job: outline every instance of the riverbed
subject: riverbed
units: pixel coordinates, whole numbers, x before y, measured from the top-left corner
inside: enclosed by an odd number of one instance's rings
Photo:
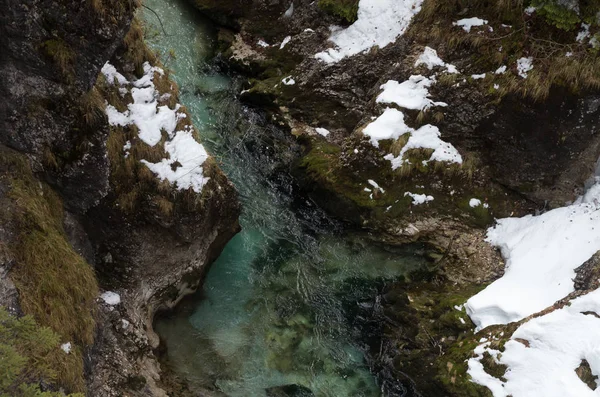
[[[243,208],[241,219],[242,231],[231,241],[211,268],[201,289],[170,314],[157,319],[155,328],[166,346],[168,366],[194,390],[214,390],[232,397],[259,397],[273,395],[275,387],[290,385],[286,390],[289,396],[375,397],[386,395],[365,359],[363,342],[366,336],[357,315],[359,308],[368,310],[377,304],[376,297],[385,283],[397,280],[422,265],[423,259],[409,249],[395,249],[375,246],[331,218],[297,190],[287,168],[299,149],[290,136],[270,125],[256,110],[248,108],[237,100],[242,81],[219,70],[213,59],[216,36],[215,27],[183,0],[146,0],[142,16],[145,21],[147,41],[173,75],[180,88],[180,100],[188,109],[205,145],[237,188]]]

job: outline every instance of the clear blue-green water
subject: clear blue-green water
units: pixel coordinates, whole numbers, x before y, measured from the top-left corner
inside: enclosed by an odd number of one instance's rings
[[[383,395],[381,388],[367,366],[359,341],[364,338],[357,318],[358,306],[367,307],[372,304],[382,283],[399,278],[421,265],[422,259],[405,251],[393,251],[375,247],[359,238],[349,236],[312,203],[295,192],[292,179],[281,168],[281,157],[293,151],[293,143],[275,129],[269,129],[254,112],[241,105],[235,97],[239,89],[237,82],[218,72],[210,63],[215,34],[212,26],[182,0],[148,0],[144,3],[159,15],[164,27],[164,32],[155,14],[145,9],[142,14],[147,26],[148,43],[158,53],[180,87],[180,100],[189,110],[208,150],[221,161],[221,165],[240,193],[243,209],[240,221],[243,229],[228,245],[208,273],[203,288],[174,312],[157,320],[154,327],[166,344],[169,366],[193,388],[218,390],[231,397],[266,396],[266,388],[294,383],[311,389],[315,396],[354,397]]]

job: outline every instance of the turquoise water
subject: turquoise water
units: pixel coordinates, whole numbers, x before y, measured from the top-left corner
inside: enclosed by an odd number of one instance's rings
[[[293,181],[281,168],[282,160],[276,153],[292,154],[295,149],[288,137],[263,125],[259,116],[236,101],[238,83],[220,73],[209,63],[215,38],[214,28],[183,1],[148,0],[145,4],[160,15],[166,35],[153,12],[145,10],[143,16],[147,24],[149,45],[161,54],[164,65],[173,71],[181,93],[181,101],[189,110],[205,144],[237,187],[244,209],[240,220],[243,230],[228,245],[209,271],[202,290],[171,314],[156,321],[156,330],[166,343],[169,365],[194,388],[218,390],[232,397],[267,396],[267,388],[290,384],[305,386],[317,396],[354,397],[383,395],[365,361],[359,342],[361,331],[355,316],[357,305],[372,304],[382,283],[399,278],[422,265],[422,259],[409,252],[378,248],[360,238],[344,234],[341,226],[329,219],[310,201],[295,193]]]

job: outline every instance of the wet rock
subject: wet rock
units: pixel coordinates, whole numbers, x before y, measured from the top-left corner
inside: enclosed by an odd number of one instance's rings
[[[268,397],[312,397],[314,396],[313,392],[309,389],[303,386],[295,384],[290,384],[292,385],[287,385],[274,387],[266,389],[266,393]]]

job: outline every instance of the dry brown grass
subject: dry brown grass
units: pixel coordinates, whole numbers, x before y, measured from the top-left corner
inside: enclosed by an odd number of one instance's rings
[[[92,89],[86,93],[81,97],[80,103],[80,107],[81,115],[83,120],[87,126],[92,126],[101,120],[104,120],[105,116],[104,110],[105,108],[104,99],[96,87],[92,87]]]
[[[95,299],[98,293],[98,289],[93,269],[81,256],[76,253],[68,241],[62,226],[63,216],[63,207],[60,199],[48,185],[39,182],[33,175],[25,157],[7,150],[3,150],[0,159],[2,169],[10,169],[10,189],[8,196],[16,208],[3,208],[0,212],[0,220],[7,223],[16,221],[20,232],[18,238],[7,248],[15,259],[15,264],[11,270],[11,276],[19,292],[21,308],[25,313],[33,316],[39,324],[49,327],[61,336],[64,342],[71,341],[75,347],[70,355],[60,355],[52,364],[56,371],[58,384],[70,391],[85,391],[82,354],[83,348],[93,342],[95,324],[94,317]]]
[[[157,62],[156,56],[146,45],[144,41],[144,33],[143,26],[137,17],[132,22],[131,27],[124,39],[124,44],[127,50],[125,57],[134,64],[138,73],[142,73],[142,64],[147,61],[153,64]]]
[[[496,91],[489,91],[493,95],[516,94],[539,101],[546,99],[553,86],[565,87],[574,92],[600,88],[600,54],[585,43],[579,43],[575,41],[576,30],[566,31],[558,28],[550,23],[541,15],[525,16],[523,9],[524,5],[522,0],[499,0],[484,2],[473,0],[425,0],[420,13],[415,16],[414,22],[407,35],[421,45],[429,45],[442,51],[441,55],[449,64],[455,59],[465,61],[465,53],[470,53],[470,62],[462,68],[465,74],[486,72],[490,73],[500,66],[505,65],[510,69],[503,75],[493,76],[494,83],[498,83],[502,89]],[[473,15],[486,19],[494,29],[492,33],[486,28],[475,28],[469,33],[452,25],[453,21]],[[516,74],[516,60],[521,57],[533,57],[534,69],[525,80]],[[442,76],[440,83],[446,85],[454,84],[456,76]],[[491,82],[478,80],[470,84],[480,85],[483,91],[488,91]],[[511,28],[501,28],[501,24],[511,25]],[[573,53],[571,57],[564,56],[568,52]]]
[[[55,38],[46,41],[41,44],[41,47],[43,51],[53,62],[61,72],[63,76],[67,81],[71,81],[74,76],[74,68],[73,70],[76,55],[67,42],[60,38]]]

